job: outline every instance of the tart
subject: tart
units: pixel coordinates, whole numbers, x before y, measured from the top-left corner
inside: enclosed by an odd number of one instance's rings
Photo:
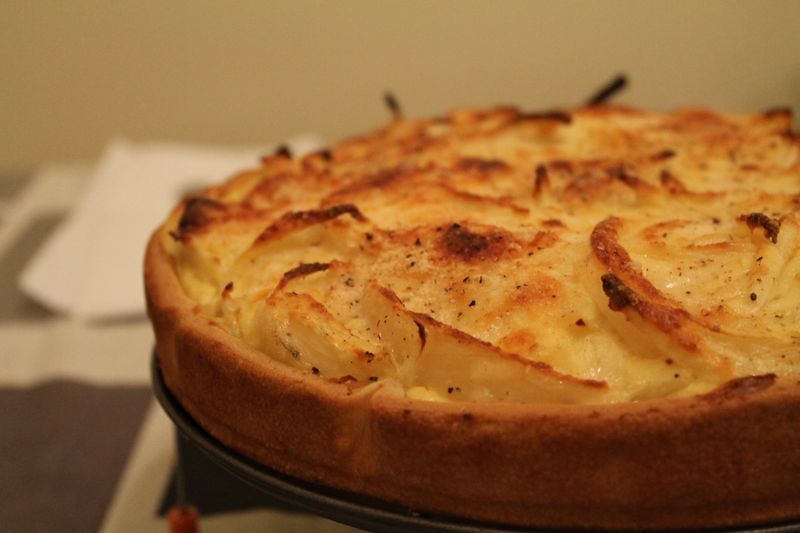
[[[704,528],[765,523],[800,518],[800,144],[786,109],[738,116],[696,108],[661,113],[598,104],[565,111],[527,113],[512,107],[456,110],[442,117],[418,120],[396,119],[387,127],[298,158],[282,148],[259,165],[182,202],[152,236],[145,259],[146,295],[165,383],[194,418],[225,445],[290,476],[428,512],[515,526],[626,529]]]

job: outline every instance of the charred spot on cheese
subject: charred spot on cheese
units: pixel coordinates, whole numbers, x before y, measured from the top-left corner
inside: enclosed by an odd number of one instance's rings
[[[653,161],[661,161],[669,159],[674,157],[677,155],[675,151],[671,149],[665,149],[652,155],[650,159]]]
[[[778,116],[783,116],[789,119],[793,118],[793,110],[788,107],[777,107],[775,108],[768,109],[762,112],[763,116],[770,118]]]
[[[347,374],[336,378],[332,378],[328,379],[333,383],[340,384],[346,384],[354,382],[358,382],[357,378],[351,375]]]
[[[427,340],[427,335],[425,327],[420,321],[416,320],[415,319],[415,323],[417,327],[418,334],[421,344],[421,348],[425,347]]]
[[[348,198],[353,195],[357,195],[375,189],[386,189],[398,182],[406,178],[410,178],[416,175],[417,169],[412,167],[394,166],[394,167],[382,169],[331,193],[327,199],[337,200],[343,197]]]
[[[763,228],[765,237],[774,243],[777,243],[779,233],[781,224],[780,220],[771,218],[762,213],[755,212],[744,215],[740,215],[739,220],[745,222],[751,230],[759,227]]]
[[[545,189],[549,187],[549,176],[548,171],[546,166],[542,164],[538,164],[535,171],[535,176],[534,187],[533,192],[534,196],[540,196]]]
[[[224,287],[222,292],[222,296],[223,298],[227,298],[229,297],[231,292],[233,291],[234,285],[233,281],[229,281]]]
[[[566,228],[566,226],[561,220],[557,219],[547,219],[541,222],[544,226],[551,227],[562,228]]]
[[[227,206],[217,201],[203,197],[196,197],[186,200],[185,207],[178,224],[178,231],[174,234],[177,239],[183,241],[189,234],[198,230],[210,224],[219,216],[225,212]]]
[[[311,225],[323,223],[341,216],[347,214],[361,223],[367,220],[355,205],[351,204],[342,204],[333,206],[325,209],[291,212],[285,214],[277,221],[264,230],[258,237],[258,241],[265,241],[285,232],[303,228]]]
[[[608,273],[601,276],[603,292],[609,297],[608,307],[614,311],[623,311],[629,308],[636,312],[643,319],[666,333],[674,333],[673,338],[681,347],[689,351],[697,351],[697,341],[694,335],[680,333],[679,331],[690,316],[685,310],[672,307],[656,301],[649,300],[632,289],[613,273]]]
[[[563,190],[562,197],[564,202],[573,201],[578,201],[585,204],[591,204],[599,200],[605,196],[616,179],[617,176],[610,172],[599,173],[595,172],[583,172],[577,175],[571,176]],[[618,181],[627,184],[623,179]]]
[[[313,152],[309,153],[303,157],[301,162],[303,167],[303,171],[308,173],[319,172],[323,172],[329,169],[330,164],[333,160],[333,154],[331,150],[327,148],[323,148]]]
[[[545,171],[548,168],[566,173],[570,173],[574,171],[574,163],[568,160],[558,159],[554,159],[556,160],[549,161],[545,167]]]
[[[671,194],[682,194],[687,192],[686,186],[676,177],[672,173],[667,170],[662,170],[660,177],[660,181],[662,185]]]
[[[483,159],[471,157],[463,158],[458,161],[457,168],[463,171],[473,171],[480,174],[488,174],[497,171],[506,170],[510,168],[507,163],[499,159]]]
[[[776,374],[772,373],[767,374],[748,376],[731,379],[722,385],[703,396],[706,400],[725,400],[735,398],[741,398],[764,390],[772,386],[775,382],[777,378]]]
[[[650,185],[637,176],[633,174],[631,170],[624,166],[619,166],[608,169],[609,174],[631,188],[638,189],[645,189],[651,187]]]
[[[602,221],[595,226],[590,236],[590,245],[595,257],[616,276],[617,274],[625,277],[629,283],[633,282],[639,292],[651,299],[661,301],[663,300],[663,294],[644,277],[634,263],[629,253],[619,241],[619,230],[623,224],[622,220],[616,217],[611,217]]]
[[[453,256],[464,261],[478,261],[500,257],[506,249],[506,239],[500,232],[485,234],[474,233],[456,222],[448,227],[439,240],[440,247],[446,256]]]
[[[596,257],[606,266],[629,264],[631,260],[627,252],[617,241],[618,237],[618,228],[622,225],[622,221],[616,217],[610,217],[597,224],[593,230],[590,237],[590,242]]]
[[[520,113],[516,120],[522,122],[527,121],[552,121],[567,124],[572,124],[572,116],[568,113],[556,110],[550,111]]]
[[[356,206],[351,204],[344,204],[331,207],[327,209],[318,211],[313,210],[299,213],[299,218],[303,219],[307,218],[314,221],[323,220],[329,220],[338,217],[343,214],[348,214],[358,221],[363,221],[366,219]]]
[[[634,306],[640,302],[637,294],[623,283],[615,274],[608,273],[601,276],[603,292],[609,297],[609,308],[615,311],[620,311],[630,306]]]
[[[330,267],[330,263],[323,263],[316,262],[312,263],[302,263],[288,271],[284,273],[277,287],[278,290],[285,288],[288,283],[294,279],[303,277],[308,275],[314,273],[326,270]]]
[[[792,128],[787,128],[781,132],[781,136],[787,140],[793,142],[800,140],[800,132]]]
[[[379,172],[374,176],[368,179],[364,184],[365,188],[372,187],[380,188],[385,186],[404,176],[409,175],[410,173],[409,169],[400,167],[393,167],[395,168],[386,169]]]

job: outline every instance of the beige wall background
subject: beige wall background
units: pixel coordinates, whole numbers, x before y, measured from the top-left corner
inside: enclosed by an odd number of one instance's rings
[[[512,103],[532,109],[576,105],[617,72],[626,72],[633,84],[619,101],[661,110],[696,103],[733,111],[759,110],[778,105],[800,106],[800,1],[528,1],[275,1],[271,2],[174,0],[170,2],[5,0],[0,9],[0,169],[29,168],[43,162],[96,158],[110,136],[123,135],[138,139],[174,139],[231,144],[273,142],[300,132],[317,132],[330,141],[388,121],[380,96],[387,88],[395,92],[410,117],[438,113],[455,106]]]

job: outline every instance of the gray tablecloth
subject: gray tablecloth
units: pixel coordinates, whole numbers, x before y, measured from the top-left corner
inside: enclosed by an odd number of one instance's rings
[[[80,194],[91,169],[85,166],[50,167],[34,175],[0,175],[0,328],[0,532],[64,531],[145,532],[169,530],[163,513],[174,501],[175,441],[174,428],[153,399],[148,376],[152,334],[145,316],[89,325],[48,311],[18,291],[16,280],[26,263],[67,213]],[[192,449],[183,451],[189,501],[199,507],[201,531],[346,531],[350,528],[277,504],[223,471]]]

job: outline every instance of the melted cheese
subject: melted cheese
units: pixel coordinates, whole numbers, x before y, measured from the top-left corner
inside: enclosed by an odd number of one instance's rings
[[[439,119],[397,121],[379,132],[340,143],[331,150],[296,159],[280,154],[265,158],[261,166],[182,204],[172,215],[164,238],[187,294],[201,305],[202,312],[271,357],[321,378],[366,385],[377,381],[397,383],[411,397],[440,401],[482,401],[603,403],[703,393],[734,377],[766,373],[797,374],[800,367],[800,145],[785,111],[733,117],[695,108],[663,114],[600,106],[561,114],[527,115],[515,109],[460,110]]]

